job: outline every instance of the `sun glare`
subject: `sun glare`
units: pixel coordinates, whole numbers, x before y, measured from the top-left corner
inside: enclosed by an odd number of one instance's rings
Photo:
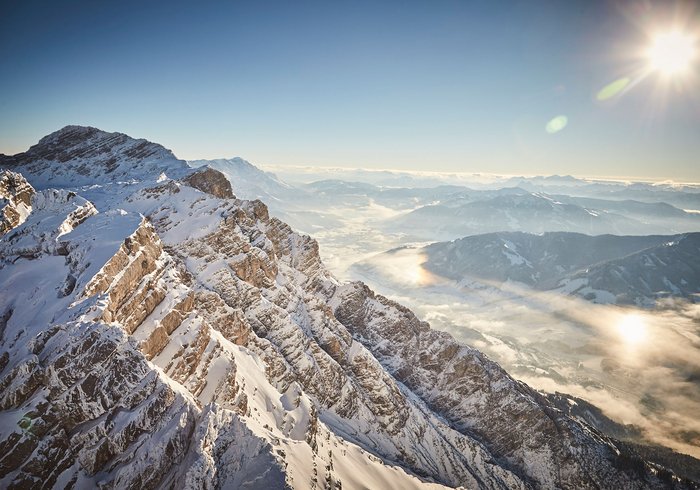
[[[672,76],[680,74],[688,70],[696,55],[695,39],[689,35],[679,31],[670,31],[655,36],[647,54],[650,66],[654,70],[666,76]]]
[[[617,332],[626,344],[635,345],[644,341],[647,336],[647,327],[643,318],[635,314],[627,314],[621,319],[617,325]]]

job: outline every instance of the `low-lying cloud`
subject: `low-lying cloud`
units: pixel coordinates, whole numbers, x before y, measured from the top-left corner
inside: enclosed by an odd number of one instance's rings
[[[406,249],[390,254],[379,255],[352,268],[355,278],[363,280],[378,291],[410,307],[434,327],[449,332],[458,339],[485,352],[514,376],[543,391],[568,393],[593,403],[618,422],[637,425],[648,440],[700,458],[700,351],[700,305],[669,301],[656,310],[593,304],[584,300],[555,293],[537,291],[513,283],[497,284],[479,280],[455,282],[418,270],[424,259],[418,249]]]

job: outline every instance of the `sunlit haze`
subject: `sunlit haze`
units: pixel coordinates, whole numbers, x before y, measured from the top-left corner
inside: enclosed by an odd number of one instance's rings
[[[67,124],[88,125],[158,141],[185,159],[241,156],[258,165],[305,165],[496,173],[513,175],[558,174],[700,181],[699,153],[700,102],[695,51],[699,11],[692,2],[626,0],[617,2],[564,1],[476,2],[210,2],[5,2],[0,17],[0,53],[4,69],[0,82],[0,152],[10,154],[25,150],[42,136]]]
[[[644,319],[638,315],[633,313],[624,315],[618,322],[616,326],[618,334],[625,344],[636,345],[642,343],[646,338],[646,325]]]

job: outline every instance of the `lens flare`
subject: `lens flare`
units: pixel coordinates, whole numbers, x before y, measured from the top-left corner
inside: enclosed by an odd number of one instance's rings
[[[545,127],[546,132],[550,134],[554,134],[561,131],[567,126],[568,122],[568,118],[564,115],[560,115],[555,117],[548,122]]]
[[[629,77],[624,77],[614,81],[610,83],[604,87],[598,92],[596,96],[597,100],[601,101],[605,101],[611,99],[616,96],[621,94],[629,85],[631,81]]]

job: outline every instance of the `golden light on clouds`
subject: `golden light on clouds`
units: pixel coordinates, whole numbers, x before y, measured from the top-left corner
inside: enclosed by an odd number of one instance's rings
[[[645,320],[639,314],[630,313],[623,316],[618,322],[616,326],[617,333],[625,345],[634,346],[643,343],[647,338],[647,326]]]

